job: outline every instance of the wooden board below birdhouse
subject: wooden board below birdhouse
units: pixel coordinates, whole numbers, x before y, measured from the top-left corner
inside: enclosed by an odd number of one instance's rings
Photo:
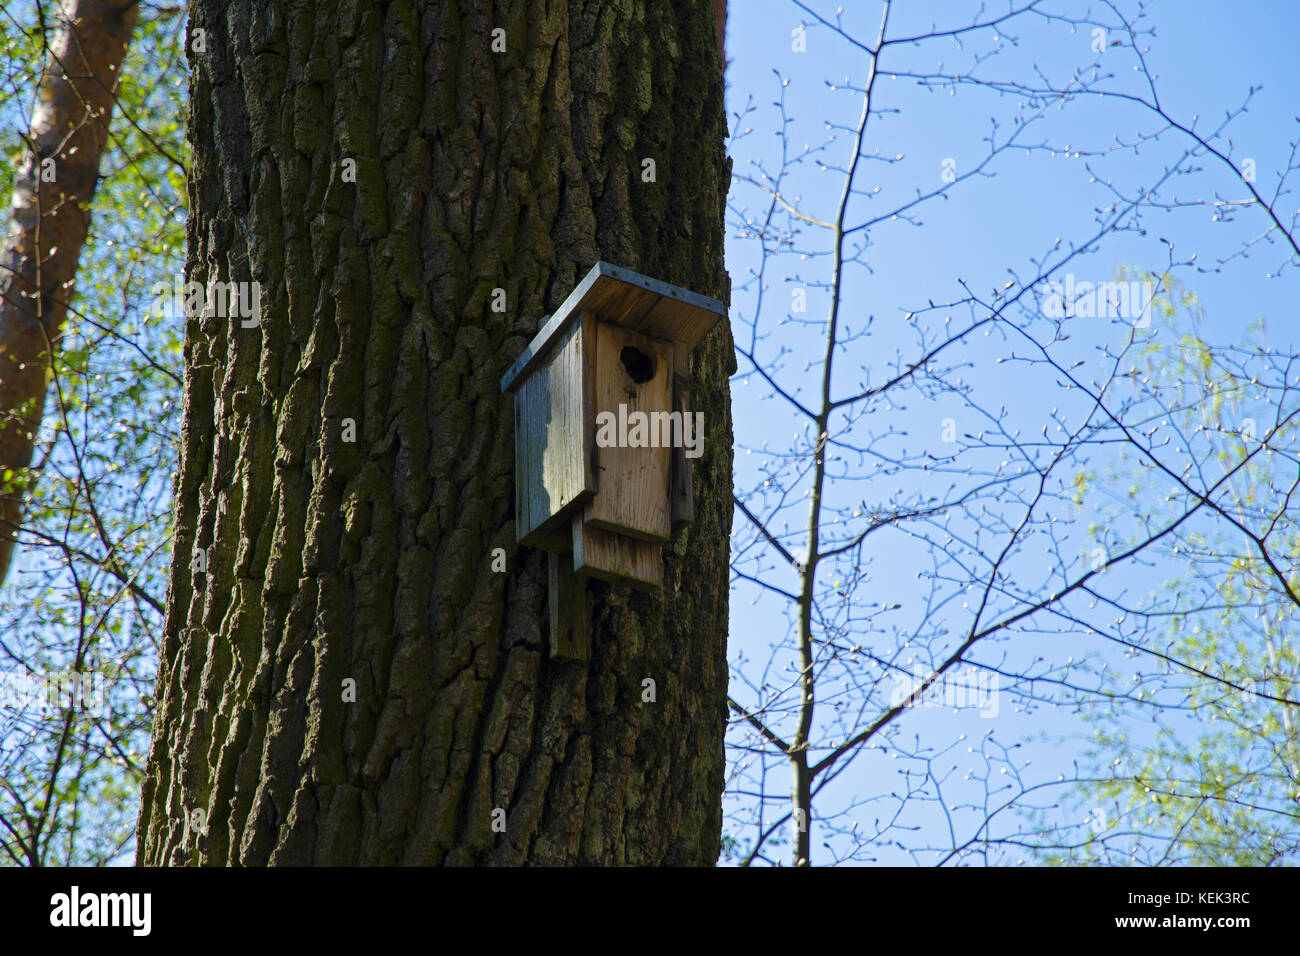
[[[549,549],[564,545],[566,513],[578,508],[594,494],[597,487],[592,455],[594,418],[588,353],[594,340],[596,322],[586,315],[571,324],[515,390],[516,538],[525,545]]]
[[[584,579],[574,572],[566,543],[565,552],[549,554],[548,583],[549,635],[551,656],[556,659],[587,660],[589,653],[589,626]]]
[[[616,534],[587,525],[580,516],[574,516],[572,524],[572,537],[574,570],[577,574],[617,583],[624,583],[646,590],[662,587],[663,574],[661,545]]]
[[[596,321],[592,379],[597,492],[585,505],[584,518],[588,526],[654,542],[667,541],[671,532],[672,418],[673,351],[670,344]],[[681,440],[680,416],[675,439]]]

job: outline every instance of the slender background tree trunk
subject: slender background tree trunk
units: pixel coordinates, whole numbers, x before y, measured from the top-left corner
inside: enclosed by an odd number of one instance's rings
[[[136,0],[72,0],[57,8],[50,4],[47,15],[57,14],[57,26],[43,72],[30,125],[27,158],[13,190],[12,217],[0,256],[0,586],[5,582],[21,522],[23,495],[33,477],[28,471],[43,414],[51,364],[59,345],[80,253],[89,230],[91,201],[97,185],[120,70],[137,17]]]
[[[706,415],[705,455],[696,463],[696,522],[665,546],[665,592],[654,596],[591,582],[592,659],[576,664],[547,656],[546,554],[514,546],[513,410],[497,379],[588,268],[602,258],[726,300],[722,223],[728,182],[722,73],[712,0],[518,0],[487,4],[315,0],[292,8],[240,0],[195,0],[191,8],[192,144],[188,279],[261,283],[261,325],[205,314],[188,319],[183,447],[176,489],[177,528],[153,738],[139,824],[139,861],[150,864],[714,863],[720,843],[731,495],[730,334],[723,322],[694,353],[693,407]],[[504,548],[509,570],[493,572],[492,548]],[[506,290],[507,312],[490,310],[496,287]],[[655,160],[655,182],[643,182],[643,159]],[[643,702],[644,679],[655,680],[656,701]],[[495,28],[504,29],[505,52],[492,52]]]

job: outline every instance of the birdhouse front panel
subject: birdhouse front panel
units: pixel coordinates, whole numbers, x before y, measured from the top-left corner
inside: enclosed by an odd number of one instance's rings
[[[581,515],[572,518],[573,569],[578,575],[627,584],[643,590],[662,587],[663,564],[660,544],[602,530],[586,522]]]
[[[600,529],[661,543],[669,539],[671,530],[672,410],[673,352],[671,344],[596,321],[592,406],[595,414],[595,450],[597,494],[588,501],[584,514],[586,522]]]

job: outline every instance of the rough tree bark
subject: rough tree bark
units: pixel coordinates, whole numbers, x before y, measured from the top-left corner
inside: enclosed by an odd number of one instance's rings
[[[91,201],[95,192],[120,70],[137,17],[136,0],[71,0],[58,12],[59,24],[41,77],[29,132],[27,158],[13,189],[11,224],[0,254],[0,585],[5,581],[20,527],[24,493],[34,477],[29,470],[43,413],[52,359],[57,353],[80,253],[88,233]]]
[[[512,405],[497,380],[579,278],[601,258],[726,300],[722,223],[728,182],[722,73],[711,0],[524,0],[487,4],[312,0],[291,9],[241,0],[193,0],[190,30],[202,30],[205,52],[193,52],[190,280],[260,282],[263,312],[258,328],[206,314],[188,319],[183,440],[176,490],[176,535],[151,750],[139,819],[139,861],[146,864],[713,864],[720,846],[731,494],[730,333],[722,322],[695,352],[693,402],[707,422],[705,454],[696,464],[696,522],[665,546],[665,593],[654,597],[594,582],[588,585],[593,622],[590,662],[553,661],[547,654],[546,554],[514,546]],[[508,312],[490,311],[494,288],[506,289]],[[492,548],[506,549],[508,572],[492,571]],[[656,680],[657,702],[642,703],[642,680]],[[643,157],[656,160],[656,182],[642,182]],[[504,28],[505,53],[493,52],[494,28]],[[496,809],[505,810],[505,833],[492,829]],[[355,184],[342,172],[355,159]]]

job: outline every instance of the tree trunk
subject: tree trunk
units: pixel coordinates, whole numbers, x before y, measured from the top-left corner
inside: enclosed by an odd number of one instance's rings
[[[188,318],[183,438],[176,490],[176,535],[151,750],[139,824],[139,861],[150,864],[713,864],[719,851],[723,783],[732,440],[727,376],[734,368],[729,330],[721,322],[694,353],[692,400],[707,424],[704,456],[695,463],[696,521],[667,544],[662,595],[590,582],[591,658],[579,664],[547,654],[547,554],[514,545],[513,407],[497,380],[591,265],[600,258],[726,300],[722,223],[728,182],[722,76],[710,0],[525,0],[480,4],[314,0],[289,10],[243,0],[194,0],[191,8],[192,168],[188,279],[261,284],[260,324],[204,314]],[[495,288],[506,290],[507,312],[492,311]],[[655,159],[656,182],[643,182],[643,158]],[[505,549],[507,571],[493,571],[494,548]],[[655,680],[655,701],[644,702],[644,679]]]
[[[88,233],[90,213],[119,76],[137,16],[136,0],[71,0],[58,12],[59,25],[43,70],[29,130],[27,160],[14,186],[11,223],[0,256],[0,585],[5,579],[21,525],[23,496],[33,476],[28,472],[43,413],[52,360],[58,349],[80,253]]]

